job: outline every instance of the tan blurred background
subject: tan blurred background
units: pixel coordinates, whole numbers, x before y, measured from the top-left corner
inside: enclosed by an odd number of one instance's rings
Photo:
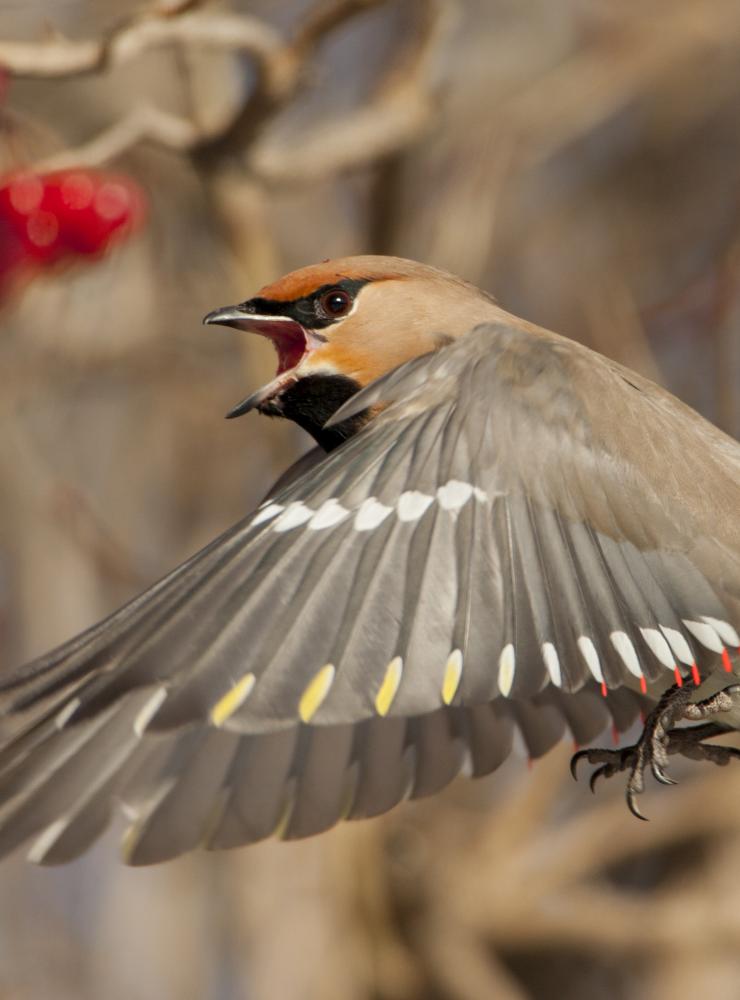
[[[225,424],[222,413],[274,372],[272,348],[235,332],[201,328],[200,317],[213,307],[242,300],[287,269],[352,251],[396,253],[447,267],[488,288],[504,307],[595,347],[663,383],[736,436],[740,431],[740,9],[739,0],[388,0],[247,0],[143,6],[130,0],[0,0],[0,67],[22,58],[0,111],[0,166],[98,166],[130,174],[147,192],[151,207],[146,228],[103,260],[44,273],[0,305],[0,670],[45,649],[113,608],[237,519],[307,442],[296,430],[255,415]],[[569,780],[566,747],[529,767],[519,758],[485,782],[459,782],[435,800],[404,806],[382,820],[350,824],[306,843],[268,843],[222,856],[199,854],[153,869],[127,870],[117,862],[114,834],[79,862],[60,870],[33,869],[18,858],[0,865],[0,1000],[499,1000],[740,997],[740,771],[688,767],[678,789],[647,791],[648,825],[629,817],[617,786],[593,797]],[[81,51],[73,40],[114,38],[96,72],[69,69]],[[7,42],[36,42],[30,53]]]

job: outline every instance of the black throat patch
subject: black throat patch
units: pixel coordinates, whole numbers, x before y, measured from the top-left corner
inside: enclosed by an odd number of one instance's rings
[[[281,392],[257,407],[264,415],[285,417],[292,420],[313,436],[319,445],[328,452],[359,431],[369,418],[369,413],[365,410],[328,429],[324,428],[326,421],[350,398],[358,392],[361,387],[355,380],[340,374],[310,374],[290,384]]]

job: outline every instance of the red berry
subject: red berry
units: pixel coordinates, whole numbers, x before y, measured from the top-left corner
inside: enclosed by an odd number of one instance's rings
[[[119,223],[129,216],[132,205],[131,193],[123,184],[109,181],[102,184],[95,195],[94,204],[94,209],[98,217],[105,220],[111,224]]]
[[[57,216],[52,212],[41,210],[37,210],[28,215],[26,223],[26,238],[31,247],[41,256],[47,256],[51,254],[59,238],[59,222]]]
[[[27,215],[39,208],[44,192],[44,186],[40,177],[33,174],[19,174],[12,179],[7,186],[7,197],[12,210],[19,215]]]
[[[95,185],[87,173],[80,171],[62,176],[60,187],[61,200],[66,207],[72,210],[79,210],[88,208],[92,202],[95,194]]]
[[[101,254],[114,242],[140,226],[145,213],[145,201],[141,189],[130,179],[85,169],[58,171],[43,176],[27,172],[15,174],[0,181],[0,288],[7,283],[8,276],[35,266],[47,266],[64,259]]]
[[[138,188],[126,179],[80,171],[72,173],[58,173],[46,177],[43,205],[56,213],[60,221],[60,234],[69,249],[81,254],[93,254],[105,250],[115,234],[135,228],[142,218],[143,198]]]

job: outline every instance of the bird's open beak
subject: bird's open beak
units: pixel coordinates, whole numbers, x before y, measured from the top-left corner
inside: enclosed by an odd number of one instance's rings
[[[226,418],[234,418],[250,411],[275,396],[289,383],[296,380],[295,369],[307,355],[324,341],[295,320],[286,316],[258,314],[250,311],[246,302],[244,306],[229,306],[216,309],[208,313],[203,320],[205,325],[217,324],[261,335],[271,339],[278,356],[278,366],[276,378],[240,402],[226,414]]]

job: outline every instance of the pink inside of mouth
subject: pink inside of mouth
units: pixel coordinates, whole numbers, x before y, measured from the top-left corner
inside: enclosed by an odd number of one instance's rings
[[[305,355],[305,340],[301,334],[300,343],[297,338],[285,337],[279,337],[274,339],[274,343],[278,354],[278,364],[277,375],[280,375],[289,370],[297,366]]]
[[[296,367],[307,353],[306,335],[300,324],[287,321],[266,321],[263,323],[255,322],[252,329],[256,332],[269,338],[275,347],[278,357],[278,367],[276,375],[279,376]]]

